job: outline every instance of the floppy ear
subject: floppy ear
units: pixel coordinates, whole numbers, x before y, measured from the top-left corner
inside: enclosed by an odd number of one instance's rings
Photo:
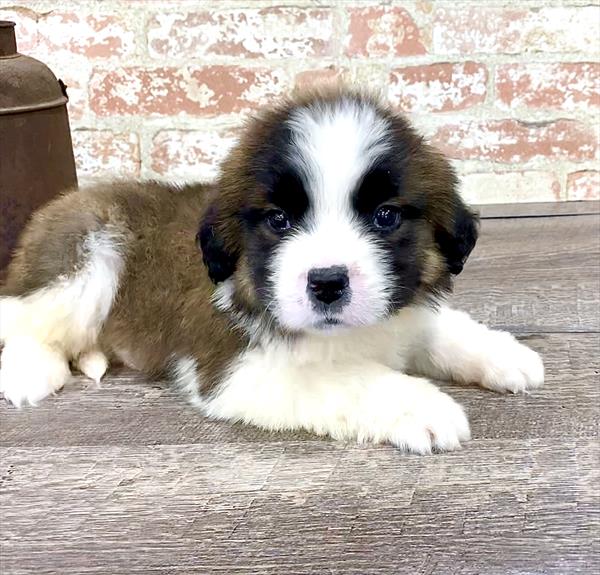
[[[207,268],[210,279],[216,284],[221,282],[229,278],[234,273],[237,261],[237,255],[227,249],[224,241],[218,231],[217,222],[217,210],[215,206],[211,205],[206,212],[202,221],[201,221],[199,230],[196,236],[196,243],[201,250],[204,264]]]
[[[461,272],[468,257],[475,245],[478,237],[479,219],[476,213],[473,212],[459,199],[454,207],[452,220],[448,228],[439,227],[435,232],[435,239],[439,246],[441,251],[447,262],[449,272],[457,276]]]

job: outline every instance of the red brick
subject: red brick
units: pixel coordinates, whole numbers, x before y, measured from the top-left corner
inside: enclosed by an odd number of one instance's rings
[[[496,75],[496,91],[499,102],[514,109],[523,106],[535,108],[549,108],[558,107],[562,109],[569,109],[595,107],[600,106],[600,63],[537,63],[524,65],[518,64],[502,65],[497,68]]]
[[[389,56],[406,56],[424,54],[426,50],[421,38],[420,30],[408,12],[403,8],[396,6],[375,6],[360,8],[351,8],[347,10],[349,18],[349,28],[345,38],[346,54],[352,56],[384,57]]]
[[[485,66],[475,62],[466,62],[462,63],[443,63],[406,67],[393,70],[390,74],[390,83],[388,95],[391,103],[406,111],[428,111],[443,112],[464,109],[484,102],[487,91],[486,86],[488,74]]]
[[[503,172],[482,172],[465,174],[461,176],[461,193],[468,203],[483,203],[540,202],[556,201],[564,199],[559,180],[555,173],[536,170],[529,171]]]
[[[435,11],[433,17],[433,51],[439,54],[509,53],[514,54],[524,52],[588,52],[593,49],[597,51],[600,40],[600,6],[564,7],[547,7],[533,10],[484,6],[480,2],[478,6],[455,8],[440,8]]]
[[[195,180],[212,178],[216,175],[219,162],[223,159],[235,141],[237,132],[231,129],[225,130],[164,130],[157,133],[153,139],[151,155],[151,168],[159,174],[171,177],[181,177]]]
[[[135,51],[135,38],[132,26],[119,17],[111,15],[79,15],[75,12],[62,12],[52,11],[39,20],[40,38],[39,46],[40,56],[44,53],[64,53],[80,55],[90,58],[121,57],[132,55]]]
[[[15,22],[15,33],[17,41],[17,48],[20,53],[29,55],[36,49],[38,41],[38,32],[37,19],[39,15],[30,9],[24,8],[14,7],[12,8],[0,8],[0,20],[6,20]]]
[[[121,115],[159,115],[170,116],[183,113],[193,115],[211,116],[222,114],[245,112],[269,101],[287,90],[289,83],[281,70],[260,69],[223,65],[216,66],[176,68],[172,67],[142,68],[134,67],[94,71],[90,84],[90,105],[92,110],[100,116]]]
[[[600,171],[590,170],[584,170],[568,174],[567,183],[567,196],[569,200],[600,200]]]
[[[140,152],[137,134],[131,133],[121,133],[109,131],[91,130],[74,130],[72,134],[74,151],[78,174],[81,177],[90,177],[114,175],[119,176],[130,176],[137,177],[140,173]]]
[[[347,72],[347,69],[338,68],[333,65],[318,69],[312,69],[304,70],[296,74],[294,84],[296,88],[302,89],[306,88],[309,89],[315,87],[337,85],[338,82],[341,82]]]
[[[272,57],[276,58],[299,57],[319,57],[331,55],[334,35],[332,10],[327,9],[288,7],[276,7],[259,9],[203,11],[175,14],[168,12],[157,14],[149,21],[148,39],[150,54],[159,57],[168,56],[180,58],[219,55],[246,57]]]
[[[560,120],[553,122],[527,123],[510,119],[486,121],[471,121],[441,126],[432,138],[432,142],[452,158],[486,160],[511,163],[527,161],[541,156],[553,160],[566,159],[574,161],[593,160],[596,156],[598,148],[597,138],[594,129],[576,121]]]

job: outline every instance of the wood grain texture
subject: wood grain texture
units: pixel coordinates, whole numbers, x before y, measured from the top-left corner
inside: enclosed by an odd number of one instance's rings
[[[140,574],[144,573],[301,574],[418,574],[439,575],[596,574],[600,569],[600,297],[598,216],[589,215],[484,220],[481,240],[458,283],[454,303],[492,325],[512,328],[545,358],[547,385],[529,395],[501,395],[471,387],[442,383],[444,389],[467,407],[474,437],[460,452],[425,457],[404,455],[387,446],[360,446],[321,439],[305,433],[273,434],[244,426],[207,421],[159,382],[149,382],[128,370],[113,370],[100,389],[77,377],[66,390],[35,408],[16,410],[0,404],[0,574]]]
[[[68,573],[140,573],[155,570],[160,572],[251,573],[462,573],[583,572],[598,551],[597,480],[598,442],[592,439],[546,440],[475,440],[463,452],[425,457],[400,455],[392,448],[348,445],[310,440],[262,445],[233,443],[138,446],[2,449],[3,573],[55,572]]]
[[[581,215],[570,217],[558,217],[486,220],[482,221],[481,237],[462,274],[458,276],[452,304],[471,313],[479,320],[491,326],[516,332],[571,332],[600,330],[600,215]]]
[[[481,218],[504,218],[527,217],[558,216],[566,216],[588,214],[600,214],[600,202],[596,200],[591,201],[548,202],[540,202],[509,204],[487,204],[474,206],[479,213]]]

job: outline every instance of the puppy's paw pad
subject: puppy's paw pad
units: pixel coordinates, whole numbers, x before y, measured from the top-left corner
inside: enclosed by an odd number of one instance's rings
[[[2,366],[0,370],[0,391],[6,400],[18,407],[26,403],[33,405],[61,389],[70,377],[70,371],[66,359],[58,352],[39,344],[20,340],[7,342],[2,354]]]
[[[83,374],[97,383],[99,383],[106,372],[108,367],[108,361],[105,355],[99,350],[91,350],[81,354],[77,361],[77,367]]]
[[[497,348],[484,367],[481,383],[484,387],[498,391],[522,392],[542,386],[544,379],[544,368],[542,359],[536,352],[512,338]]]

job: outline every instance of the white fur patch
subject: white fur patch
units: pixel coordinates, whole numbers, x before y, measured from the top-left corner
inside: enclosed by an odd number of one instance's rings
[[[333,318],[346,325],[361,325],[373,323],[382,318],[388,308],[393,279],[385,250],[371,237],[367,236],[356,219],[352,205],[352,194],[367,171],[378,158],[388,150],[390,144],[389,121],[379,116],[371,105],[349,99],[342,100],[334,105],[326,104],[299,109],[292,113],[288,122],[292,132],[292,161],[303,176],[310,204],[305,230],[299,230],[281,242],[271,264],[272,282],[275,300],[271,310],[282,325],[294,330],[310,329],[324,318],[322,314],[315,312],[307,292],[307,274],[311,269],[345,265],[349,272],[350,302]]]
[[[34,405],[41,400],[61,389],[70,378],[70,372],[67,360],[61,352],[47,345],[41,343],[33,337],[21,336],[16,336],[7,341],[2,352],[0,376],[0,391],[9,402],[18,407],[26,403]]]
[[[225,378],[214,398],[207,402],[206,412],[215,417],[242,421],[273,430],[302,428],[336,438],[388,442],[410,451],[426,454],[433,449],[448,450],[458,448],[469,436],[469,427],[462,408],[453,400],[426,380],[406,375],[399,371],[409,369],[423,375],[467,381],[500,390],[526,389],[542,384],[543,368],[540,357],[505,333],[492,331],[474,321],[466,314],[443,307],[436,310],[427,307],[413,306],[404,309],[392,318],[376,325],[337,331],[334,336],[316,333],[288,341],[274,341],[243,353]]]
[[[294,347],[283,343],[245,352],[214,398],[207,403],[206,413],[214,417],[241,421],[272,430],[303,428],[321,435],[328,435],[337,439],[351,439],[359,441],[387,442],[410,451],[427,454],[434,448],[448,450],[459,448],[460,442],[469,438],[469,426],[462,408],[448,396],[426,381],[396,372],[382,364],[367,361],[357,348],[352,361],[320,361],[301,361],[306,349],[297,354]]]
[[[348,98],[333,105],[325,104],[298,109],[292,113],[288,122],[293,134],[294,155],[291,159],[305,177],[309,194],[316,214],[350,214],[349,196],[372,163],[388,150],[390,145],[389,121],[381,117],[371,105]]]
[[[87,259],[82,269],[73,275],[58,279],[52,284],[24,297],[10,297],[0,298],[0,340],[8,341],[13,337],[22,335],[35,337],[40,342],[58,346],[71,358],[94,345],[100,329],[109,312],[118,287],[118,281],[123,265],[118,234],[107,230],[89,233],[84,243],[84,249]]]
[[[99,384],[107,369],[109,364],[107,357],[98,349],[92,349],[81,353],[77,360],[77,367],[83,374],[98,384]]]
[[[435,311],[425,308],[415,308],[409,312],[416,329],[414,335],[415,341],[412,362],[413,369],[425,375],[437,378],[477,384],[493,390],[519,392],[538,387],[544,382],[544,369],[542,360],[538,354],[519,342],[509,333],[490,329],[474,320],[466,313],[445,307]]]
[[[310,269],[344,265],[348,271],[351,294],[349,303],[334,316],[347,326],[358,326],[374,323],[383,318],[388,308],[393,282],[393,278],[387,264],[388,259],[384,250],[362,233],[359,227],[350,220],[333,216],[321,220],[315,231],[299,232],[281,242],[272,260],[271,282],[277,305],[272,310],[280,323],[293,330],[309,329],[324,318],[314,309],[307,290],[307,276]]]
[[[184,395],[191,404],[197,407],[204,407],[204,401],[200,394],[200,379],[197,362],[194,358],[187,356],[173,360],[172,377],[175,388]]]
[[[214,305],[219,311],[227,311],[231,309],[233,295],[235,291],[235,287],[234,280],[230,278],[217,285],[211,298]]]
[[[410,332],[400,316],[376,325],[336,331],[335,337],[316,333],[287,342],[274,340],[267,345],[245,352],[235,364],[214,398],[207,402],[206,411],[211,416],[242,421],[273,430],[303,428],[339,439],[354,439],[360,441],[389,442],[410,451],[426,453],[434,449],[456,449],[469,435],[467,421],[461,408],[453,400],[426,381],[399,373],[393,369],[402,369],[412,350]]]
[[[58,278],[54,283],[24,297],[0,297],[0,338],[5,344],[2,360],[2,374],[4,392],[14,404],[19,404],[18,399],[35,397],[35,401],[46,395],[56,390],[58,378],[64,380],[62,366],[69,360],[94,347],[100,330],[109,312],[118,287],[119,278],[123,265],[120,237],[118,233],[109,229],[90,233],[83,244],[83,258],[81,270],[67,277]],[[30,346],[33,354],[46,358],[47,369],[40,363],[40,374],[47,370],[50,381],[40,385],[41,376],[32,378],[26,352],[12,352],[16,341],[28,341],[27,347],[19,343],[18,349],[23,350]],[[19,376],[18,356],[20,356],[22,375]],[[43,353],[39,349],[52,350]],[[9,364],[9,373],[4,372]],[[56,371],[61,377],[53,376]]]

